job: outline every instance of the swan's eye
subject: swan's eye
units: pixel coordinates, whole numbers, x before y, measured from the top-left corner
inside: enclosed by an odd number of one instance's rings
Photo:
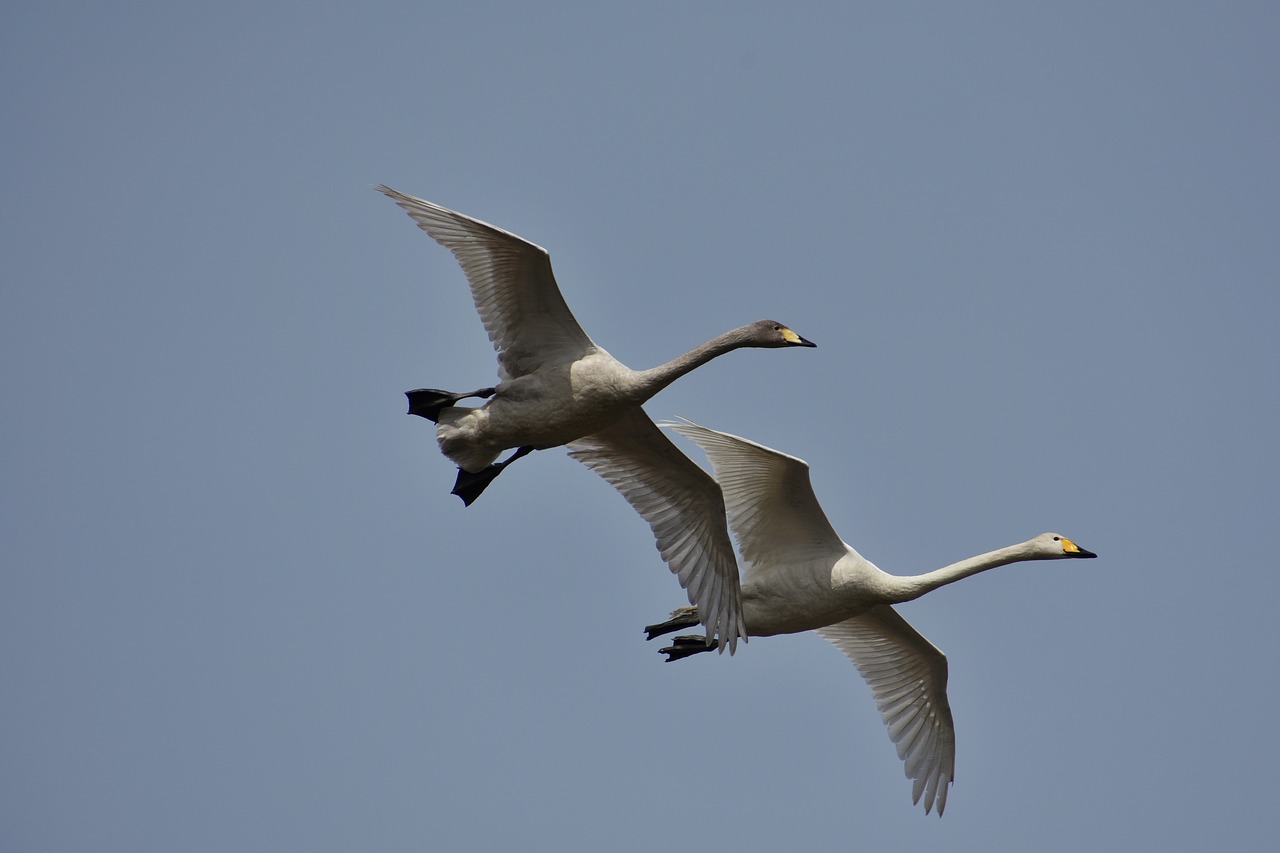
[[[1053,539],[1055,541],[1060,541],[1060,537],[1058,536],[1054,536]]]

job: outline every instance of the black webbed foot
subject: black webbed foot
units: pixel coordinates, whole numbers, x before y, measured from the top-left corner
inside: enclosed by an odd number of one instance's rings
[[[456,405],[460,400],[472,397],[489,398],[495,393],[496,388],[485,388],[467,393],[456,393],[433,389],[422,388],[405,392],[409,402],[408,414],[420,416],[437,423],[441,410]]]
[[[468,472],[460,468],[453,488],[450,493],[459,496],[467,506],[471,505],[487,487],[506,467],[517,459],[533,451],[534,447],[526,446],[518,449],[504,461],[493,464],[478,472]]]
[[[645,626],[646,640],[651,640],[655,638],[678,630],[695,627],[700,624],[696,606],[678,608],[672,612],[669,619],[662,623]]]
[[[460,468],[453,488],[450,493],[459,496],[467,506],[471,505],[487,487],[501,472],[503,466],[499,464],[494,464],[478,472],[470,473]]]
[[[674,638],[672,646],[660,649],[660,654],[668,655],[667,662],[671,662],[705,652],[709,652],[718,648],[718,641],[714,639],[708,640],[702,636],[692,635],[694,636],[679,636]]]

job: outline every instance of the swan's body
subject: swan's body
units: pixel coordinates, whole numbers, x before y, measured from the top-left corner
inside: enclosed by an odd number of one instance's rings
[[[638,371],[628,368],[591,340],[573,316],[559,291],[546,250],[513,234],[438,205],[380,186],[425,232],[454,254],[469,282],[475,306],[498,354],[499,384],[464,394],[423,388],[408,392],[411,412],[436,421],[439,449],[460,468],[454,491],[469,505],[507,464],[533,450],[568,445],[572,455],[602,475],[632,501],[660,501],[670,510],[660,519],[649,519],[663,556],[705,618],[708,640],[717,632],[732,651],[742,633],[737,568],[724,519],[719,490],[709,475],[679,452],[643,412],[642,404],[676,379],[724,353],[743,347],[815,346],[781,324],[765,320],[732,330],[659,367]],[[467,397],[489,398],[487,404],[474,408],[455,405]],[[508,460],[494,464],[500,453],[517,448]],[[625,468],[625,481],[614,475]]]
[[[823,513],[812,490],[806,462],[739,437],[685,422],[666,425],[699,444],[709,457],[722,490],[730,524],[748,568],[742,584],[743,616],[748,637],[816,631],[848,656],[868,682],[913,786],[913,803],[923,796],[926,813],[936,803],[941,816],[954,774],[954,729],[946,694],[947,666],[945,656],[907,623],[890,605],[915,599],[936,588],[995,567],[1021,561],[1096,556],[1063,537],[1049,533],[918,576],[901,577],[885,573],[840,539]],[[668,622],[648,627],[649,639],[697,623],[694,608],[681,608]],[[703,637],[678,637],[674,646],[663,650],[673,661],[708,649]]]
[[[528,446],[538,450],[561,446],[605,428],[630,410],[639,410],[643,403],[681,376],[720,355],[741,347],[804,345],[808,344],[776,322],[766,320],[728,332],[679,358],[651,370],[635,371],[618,361],[600,346],[591,344],[589,351],[574,354],[569,360],[545,364],[535,372],[511,376],[500,381],[488,403],[478,408],[452,406],[440,411],[436,434],[443,453],[466,472],[478,472],[492,464],[505,449]]]

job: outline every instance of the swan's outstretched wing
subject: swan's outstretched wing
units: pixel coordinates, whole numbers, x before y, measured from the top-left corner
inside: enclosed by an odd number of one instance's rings
[[[800,563],[811,558],[844,556],[848,550],[827,519],[813,492],[807,462],[737,436],[710,429],[688,421],[662,424],[699,444],[708,455],[723,493],[728,515],[743,557],[752,566],[777,566]]]
[[[913,780],[913,803],[918,803],[923,794],[926,814],[936,801],[939,815],[944,812],[949,786],[954,779],[955,737],[952,716],[946,693],[947,667],[946,657],[888,605],[881,605],[849,620],[819,629],[818,633],[848,656],[868,683],[908,777]]]
[[[534,372],[544,365],[573,361],[597,348],[570,312],[558,288],[546,250],[511,233],[427,201],[381,186],[377,188],[404,209],[430,236],[453,253],[469,282],[475,306],[498,354],[500,376],[506,380]]]
[[[638,406],[606,429],[569,443],[569,455],[586,465],[614,486],[651,527],[659,551],[698,610],[709,637],[718,632],[722,652],[726,644],[732,654],[738,638],[747,636],[741,614],[741,597],[737,565],[726,524],[724,504],[720,489],[711,477],[676,448]]]

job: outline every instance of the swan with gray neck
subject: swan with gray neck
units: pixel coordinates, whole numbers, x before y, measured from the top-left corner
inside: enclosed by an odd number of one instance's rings
[[[407,392],[410,413],[436,422],[436,439],[443,454],[459,467],[453,491],[469,506],[507,466],[530,451],[568,445],[570,454],[597,472],[631,499],[643,493],[669,500],[676,510],[658,520],[648,519],[664,558],[705,618],[707,638],[718,635],[731,651],[742,634],[737,569],[717,487],[703,471],[679,452],[643,412],[642,404],[675,380],[722,354],[744,347],[814,347],[812,343],[779,322],[764,320],[731,330],[665,364],[646,370],[631,370],[590,339],[571,313],[555,280],[546,250],[509,232],[441,206],[380,186],[422,229],[454,255],[470,285],[473,301],[498,357],[499,384],[465,393],[423,387]],[[459,401],[474,397],[488,400],[478,407],[459,406]],[[495,461],[508,448],[515,451],[501,463]],[[621,469],[628,471],[625,482],[614,476]]]

